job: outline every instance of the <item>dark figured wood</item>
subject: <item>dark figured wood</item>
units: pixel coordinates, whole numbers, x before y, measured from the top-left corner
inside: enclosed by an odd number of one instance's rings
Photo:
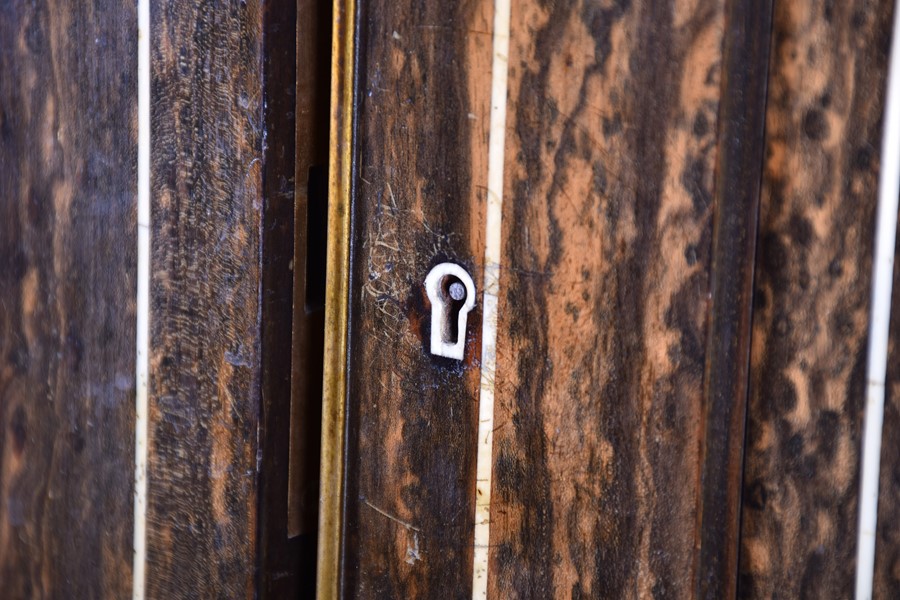
[[[855,572],[860,435],[866,384],[866,351],[874,225],[886,62],[889,49],[892,1],[873,0],[856,3],[822,3],[776,0],[773,22],[773,44],[766,120],[766,152],[759,224],[742,520],[740,596],[748,598],[793,597],[852,597]]]
[[[477,414],[481,312],[478,306],[468,315],[466,358],[460,362],[429,354],[430,310],[422,284],[432,265],[451,260],[466,267],[481,288],[489,113],[492,2],[423,2],[375,0],[360,5],[358,96],[351,285],[347,463],[343,577],[344,596],[366,598],[442,598],[471,596]]]
[[[737,589],[740,518],[751,327],[753,281],[764,137],[766,92],[771,38],[772,0],[728,0],[725,5],[725,29],[715,182],[710,309],[707,344],[701,439],[701,488],[699,501],[697,582],[696,597],[710,600],[735,597]]]
[[[258,456],[262,381],[271,394],[279,383],[260,372],[264,353],[261,314],[291,314],[282,297],[260,299],[261,277],[272,275],[272,266],[286,269],[290,259],[278,254],[273,265],[261,267],[262,243],[264,223],[292,236],[290,225],[277,222],[278,214],[290,219],[290,196],[263,198],[263,177],[272,178],[264,163],[263,144],[267,116],[263,109],[263,11],[261,2],[255,0],[215,4],[169,1],[155,4],[151,13],[152,137],[152,228],[150,378],[146,595],[153,598],[253,597],[256,583],[258,470],[266,458]],[[275,181],[273,189],[290,189],[290,182]],[[279,400],[270,395],[266,401],[286,403],[286,389]],[[280,212],[263,218],[264,206]],[[289,335],[285,335],[283,352],[289,353]],[[283,278],[290,287],[290,272]]]
[[[888,359],[886,378],[884,419],[881,458],[873,591],[873,597],[879,600],[886,600],[900,597],[900,529],[896,526],[900,521],[900,455],[897,450],[900,446],[900,266],[900,243],[895,250],[895,264],[890,321]],[[885,14],[881,36],[890,35],[887,25],[892,21]],[[880,145],[873,145],[871,150],[880,149]],[[883,42],[883,50],[887,53],[887,44]],[[900,43],[895,37],[893,43]]]
[[[314,592],[314,537],[290,539],[289,496],[294,249],[297,5],[289,0],[269,2],[236,2],[214,6],[168,3],[153,12],[152,34],[153,114],[153,232],[150,432],[147,594],[152,597],[310,597]],[[309,366],[312,377],[322,370]]]
[[[24,1],[13,0],[0,5],[0,454],[0,595],[4,598],[126,598],[131,596],[132,559],[135,385],[137,16],[135,3]]]
[[[900,597],[900,531],[896,525],[900,520],[900,458],[897,451],[900,446],[900,269],[895,266],[890,324],[890,334],[885,396],[885,405],[880,473],[873,597],[879,600],[886,600]],[[900,257],[900,245],[895,254],[895,265]]]
[[[700,470],[698,459],[710,282],[712,226],[724,19],[723,2],[546,4],[530,0],[513,5],[504,226],[504,268],[501,278],[490,577],[492,598],[675,598],[692,596]]]

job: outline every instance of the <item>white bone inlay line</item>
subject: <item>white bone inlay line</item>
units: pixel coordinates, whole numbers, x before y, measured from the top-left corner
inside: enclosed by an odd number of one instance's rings
[[[146,511],[147,489],[146,468],[147,460],[149,348],[150,229],[150,19],[149,0],[138,0],[138,134],[137,155],[137,263],[136,336],[136,392],[135,447],[133,566],[133,600],[143,600],[145,596],[146,531]]]
[[[491,105],[489,139],[485,250],[484,257],[483,311],[480,392],[477,448],[473,575],[473,600],[481,600],[487,597],[489,549],[493,435],[494,425],[494,400],[499,284],[501,256],[501,232],[506,124],[510,16],[511,0],[494,0],[494,13]]]
[[[873,261],[873,275],[869,331],[865,422],[863,434],[857,553],[856,600],[868,600],[872,598],[873,587],[879,481],[886,374],[895,244],[900,196],[900,39],[896,38],[900,30],[900,5],[894,11],[893,37],[889,61],[882,146],[875,247]]]

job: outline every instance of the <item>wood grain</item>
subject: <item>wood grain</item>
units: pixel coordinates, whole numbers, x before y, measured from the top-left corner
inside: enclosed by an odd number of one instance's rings
[[[12,1],[0,5],[0,454],[0,579],[3,598],[125,598],[131,595],[135,380],[136,212],[136,3]]]
[[[500,307],[490,590],[493,598],[549,598],[692,597],[699,476],[698,458],[710,281],[713,192],[723,26],[722,2],[665,3],[555,4],[518,2],[513,9],[504,226],[504,261]]]
[[[890,322],[890,332],[881,460],[873,597],[882,600],[900,597],[900,532],[897,527],[900,517],[900,459],[897,455],[897,449],[900,445],[900,270],[895,266]],[[900,253],[895,252],[895,265],[897,257]]]
[[[725,3],[722,77],[715,182],[710,302],[700,446],[701,472],[697,530],[696,597],[710,600],[735,597],[737,589],[743,466],[750,351],[752,300],[764,137],[766,95],[771,37],[772,1],[731,0]]]
[[[900,521],[900,457],[897,450],[900,445],[900,268],[895,266],[890,321],[888,359],[885,393],[885,402],[879,490],[873,597],[880,600],[900,597],[900,531],[897,526]],[[895,265],[900,264],[900,243],[895,251]],[[884,15],[884,26],[892,22],[892,16]],[[881,35],[890,35],[890,30],[885,29]],[[899,43],[895,37],[891,43]],[[886,43],[883,51],[888,52]]]
[[[480,288],[483,241],[491,53],[491,1],[465,2],[365,2],[360,5],[357,126],[351,285],[347,463],[343,595],[364,598],[471,597],[474,478],[481,314],[478,306],[469,314],[465,360],[461,362],[432,356],[429,351],[430,311],[422,283],[434,264],[450,260],[466,267]]]
[[[161,2],[151,13],[152,139],[152,225],[150,390],[148,483],[147,596],[166,598],[253,597],[258,540],[257,521],[262,345],[260,285],[264,214],[263,8],[259,1],[216,3]]]
[[[860,432],[865,390],[866,347],[871,276],[871,260],[886,60],[890,37],[891,2],[875,0],[851,4],[777,1],[775,5],[773,43],[766,125],[766,149],[758,247],[744,487],[740,589],[741,597],[852,597],[855,565]]]

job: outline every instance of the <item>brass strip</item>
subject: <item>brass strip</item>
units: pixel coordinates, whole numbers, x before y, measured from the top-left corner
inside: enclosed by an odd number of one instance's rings
[[[333,16],[331,118],[329,168],[329,194],[325,321],[320,500],[317,576],[317,600],[339,599],[341,592],[341,562],[342,550],[347,380],[348,317],[349,306],[353,120],[355,64],[355,34],[356,0],[335,0]]]

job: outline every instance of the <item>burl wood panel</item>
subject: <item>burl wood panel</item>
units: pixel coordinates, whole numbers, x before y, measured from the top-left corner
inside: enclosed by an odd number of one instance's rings
[[[134,438],[136,250],[136,3],[12,1],[0,5],[0,453],[0,595],[5,598],[125,598],[131,595]]]
[[[429,351],[430,311],[422,284],[432,265],[451,260],[465,266],[481,286],[490,89],[492,3],[488,0],[451,2],[369,1],[360,5],[357,127],[350,314],[350,339],[344,571],[344,596],[367,598],[439,598],[471,596],[472,558],[481,311],[477,305],[468,317],[466,356],[462,362],[432,356]]]
[[[263,12],[261,2],[252,0],[210,4],[172,1],[155,4],[151,13],[152,141],[152,212],[151,327],[147,536],[147,596],[163,598],[251,597],[254,593],[257,545],[258,460],[261,390],[261,255],[263,212]]]
[[[711,258],[712,217],[723,38],[723,2],[707,1],[665,3],[564,3],[518,2],[513,5],[504,221],[504,266],[501,283],[490,576],[491,598],[565,598],[693,597],[701,422]]]
[[[874,225],[886,62],[889,48],[892,2],[825,3],[776,0],[766,128],[766,146],[754,304],[751,374],[744,482],[740,593],[741,597],[852,597],[855,572],[860,435],[865,393],[866,350]]]

